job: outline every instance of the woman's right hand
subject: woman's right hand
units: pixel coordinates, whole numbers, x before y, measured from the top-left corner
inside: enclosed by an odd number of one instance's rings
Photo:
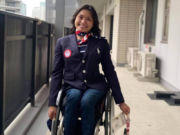
[[[51,120],[54,118],[55,120],[56,116],[57,107],[53,106],[49,106],[48,115]]]

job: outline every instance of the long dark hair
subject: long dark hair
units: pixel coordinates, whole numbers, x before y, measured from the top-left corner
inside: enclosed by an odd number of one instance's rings
[[[76,29],[74,22],[75,24],[75,20],[77,16],[81,10],[85,9],[89,11],[90,11],[91,14],[93,19],[93,26],[91,30],[90,31],[95,35],[100,36],[101,30],[99,28],[99,22],[97,14],[93,6],[89,5],[83,5],[83,6],[76,10],[76,11],[73,16],[71,20],[71,22],[73,26],[70,30],[71,30],[71,34],[75,33]]]

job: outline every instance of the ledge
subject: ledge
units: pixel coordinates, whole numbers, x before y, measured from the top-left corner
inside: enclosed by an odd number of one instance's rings
[[[32,124],[35,120],[41,110],[48,98],[49,94],[49,87],[46,87],[46,84],[45,84],[36,95],[35,98],[35,106],[33,107],[32,108],[30,103],[26,105],[26,106],[21,112],[15,119],[7,128],[8,129],[6,129],[4,134],[7,135],[25,135],[28,130],[31,126]]]
[[[159,41],[164,44],[168,44],[168,41]]]

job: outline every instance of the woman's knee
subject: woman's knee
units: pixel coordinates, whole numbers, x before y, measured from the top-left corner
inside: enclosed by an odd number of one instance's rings
[[[85,93],[82,98],[80,103],[81,105],[81,107],[86,108],[95,108],[95,107],[99,100],[103,97],[105,92],[104,91],[100,91],[95,89],[91,89]]]
[[[80,104],[81,108],[87,108],[85,109],[90,108],[95,108],[95,105],[97,104],[94,103],[92,98],[82,98]]]
[[[76,89],[70,89],[66,92],[67,100],[67,101],[78,102],[80,102],[82,96],[82,92],[80,90]]]

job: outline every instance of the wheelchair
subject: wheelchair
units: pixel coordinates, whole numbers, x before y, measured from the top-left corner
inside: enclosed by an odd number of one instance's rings
[[[95,120],[96,122],[94,131],[94,135],[98,135],[100,131],[100,126],[104,126],[104,135],[114,135],[114,134],[112,130],[112,123],[111,123],[114,116],[114,98],[110,89],[111,88],[108,88],[106,94],[97,104],[95,110]],[[63,90],[61,89],[58,94],[58,96],[56,102],[57,107],[56,118],[52,121],[51,134],[52,135],[64,135],[64,116],[66,97],[65,92],[61,91]],[[76,133],[76,135],[82,135],[80,131],[79,133],[79,130],[81,130],[81,124],[77,124],[78,127],[76,128],[79,129]],[[79,116],[77,123],[81,123],[81,120]],[[105,114],[103,118],[103,116],[104,112]]]

